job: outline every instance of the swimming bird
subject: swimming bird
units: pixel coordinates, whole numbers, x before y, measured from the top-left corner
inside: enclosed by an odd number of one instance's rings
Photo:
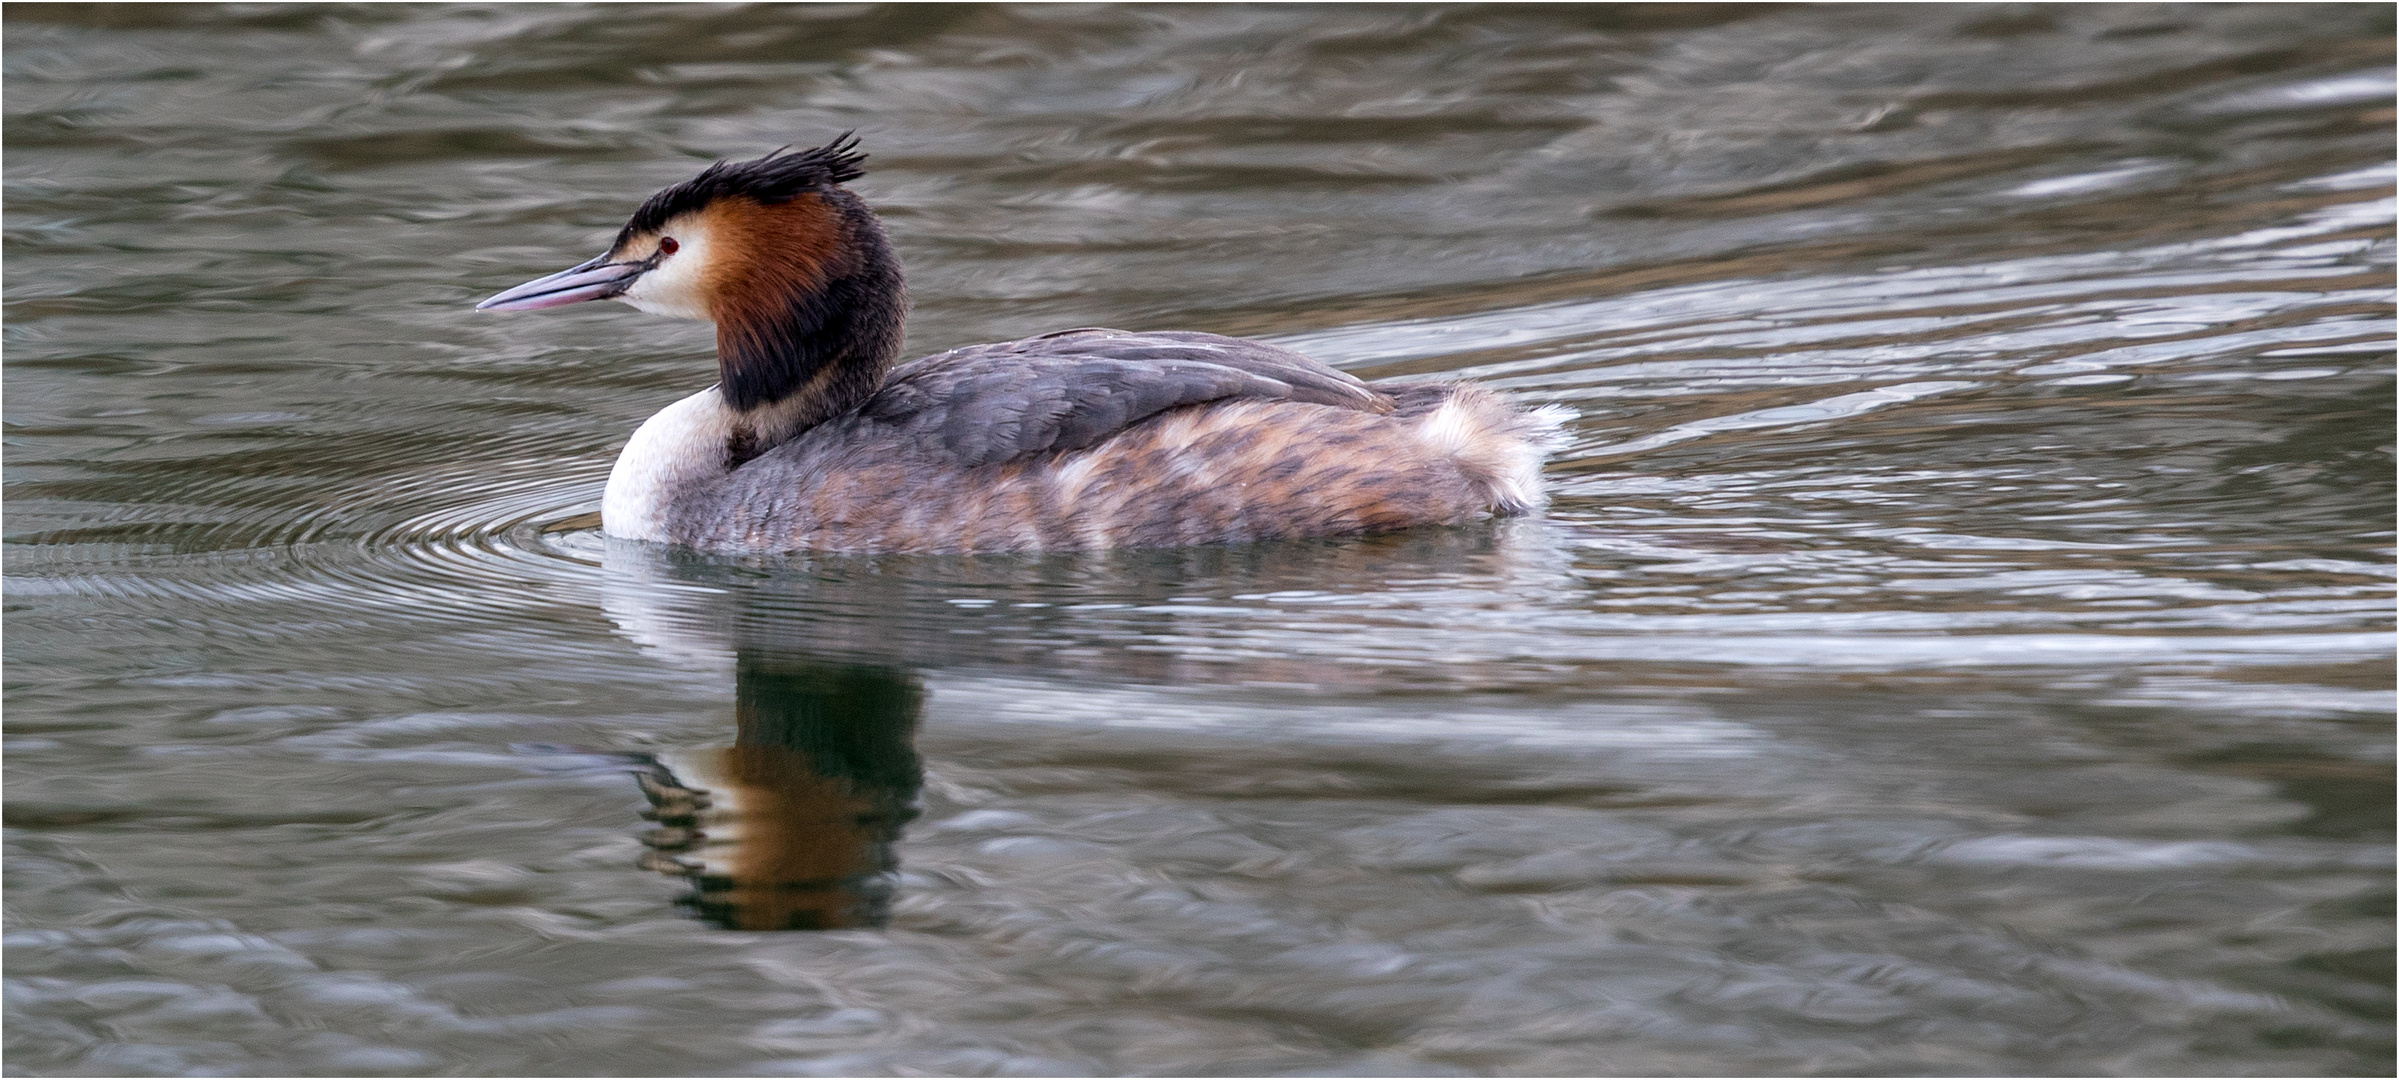
[[[856,136],[847,133],[822,146],[718,163],[640,203],[602,256],[491,296],[478,309],[517,312],[610,298],[651,313],[715,323],[719,381],[668,406],[639,427],[618,458],[602,497],[605,534],[724,552],[980,552],[1172,546],[1361,533],[1524,513],[1544,503],[1539,469],[1566,412],[1520,409],[1494,392],[1465,383],[1368,383],[1285,347],[1202,332],[1076,328],[1008,342],[967,346],[899,365],[906,294],[902,270],[879,219],[846,184],[864,174]]]

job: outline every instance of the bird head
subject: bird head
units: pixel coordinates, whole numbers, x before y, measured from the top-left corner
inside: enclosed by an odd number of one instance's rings
[[[632,214],[602,256],[517,286],[478,303],[478,311],[527,311],[611,298],[651,313],[728,324],[776,318],[803,296],[823,291],[843,270],[864,205],[838,186],[863,174],[855,136],[846,134],[823,146],[799,151],[778,151],[753,160],[714,163],[691,179],[653,194]]]

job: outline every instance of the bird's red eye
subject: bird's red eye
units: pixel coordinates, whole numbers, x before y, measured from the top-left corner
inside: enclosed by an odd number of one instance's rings
[[[661,239],[658,250],[661,255],[672,255],[680,248],[678,242],[670,237]]]

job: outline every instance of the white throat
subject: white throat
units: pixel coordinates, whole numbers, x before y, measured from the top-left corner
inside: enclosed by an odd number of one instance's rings
[[[667,525],[674,497],[697,486],[727,476],[728,446],[735,430],[736,414],[724,404],[717,389],[712,387],[671,404],[640,425],[622,451],[606,485],[602,508],[603,532],[610,536],[670,543]]]

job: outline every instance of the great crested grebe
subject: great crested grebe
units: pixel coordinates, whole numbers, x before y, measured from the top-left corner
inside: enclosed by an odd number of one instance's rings
[[[1306,356],[1265,343],[1204,333],[1079,329],[953,350],[897,366],[906,296],[901,268],[874,213],[842,184],[863,174],[856,138],[847,134],[824,146],[712,166],[643,202],[602,256],[487,298],[479,310],[530,310],[614,298],[647,312],[715,322],[720,382],[651,416],[622,450],[603,494],[606,534],[718,551],[982,552],[1166,546],[1359,533],[1522,513],[1543,503],[1539,466],[1567,412],[1552,408],[1522,412],[1491,391],[1458,383],[1368,384]]]

